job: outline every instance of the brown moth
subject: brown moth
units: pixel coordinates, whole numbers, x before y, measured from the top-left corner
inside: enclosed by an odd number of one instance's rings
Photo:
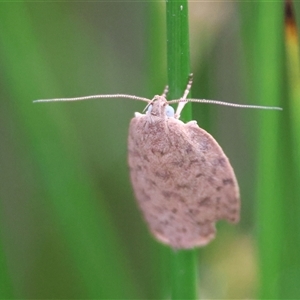
[[[179,120],[180,113],[186,102],[197,102],[217,104],[238,107],[270,109],[279,109],[281,108],[250,105],[242,105],[212,100],[198,99],[186,99],[192,84],[192,77],[191,75],[182,99],[166,101],[167,87],[162,96],[156,96],[151,100],[146,98],[123,94],[84,96],[86,97],[47,99],[33,102],[73,101],[101,98],[126,98],[148,102],[146,114],[136,113],[130,123],[128,141],[128,160],[132,185],[139,206],[152,233],[157,240],[176,249],[188,249],[208,244],[215,236],[215,222],[222,219],[235,223],[239,221],[240,207],[239,187],[233,170],[228,159],[219,145],[211,135],[197,125],[197,121],[191,121],[186,124]],[[170,103],[179,103],[175,115]]]
[[[130,122],[128,141],[128,158],[131,180],[136,198],[153,235],[161,242],[167,244],[176,249],[187,249],[208,244],[215,236],[215,222],[221,219],[234,223],[239,222],[240,205],[239,187],[233,170],[228,159],[219,145],[211,135],[197,125],[197,121],[191,121],[185,124],[177,118],[179,114],[173,116],[165,96],[154,96],[146,114],[135,113],[135,117]]]

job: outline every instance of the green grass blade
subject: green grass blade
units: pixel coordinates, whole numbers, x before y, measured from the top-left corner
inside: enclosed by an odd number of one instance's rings
[[[299,42],[296,22],[291,2],[287,1],[286,8],[285,36],[286,54],[287,66],[288,88],[290,104],[291,123],[292,134],[292,138],[294,146],[294,152],[296,167],[295,169],[300,173],[300,137],[299,133],[300,127],[300,72],[299,49]],[[299,173],[298,176],[299,179]]]
[[[190,71],[190,59],[189,40],[188,17],[188,5],[187,1],[178,1],[172,0],[166,2],[167,37],[167,57],[168,79],[169,88],[168,99],[178,99],[182,96],[185,89]],[[181,115],[182,121],[187,121],[192,119],[191,105],[187,104]],[[192,97],[190,93],[188,97]]]
[[[170,249],[171,253],[172,264],[171,268],[172,274],[172,299],[198,299],[198,272],[197,268],[198,262],[198,250],[186,250],[178,251]]]
[[[300,194],[300,189],[299,185],[300,179],[300,87],[300,80],[299,39],[294,10],[292,1],[285,1],[285,43],[287,76],[288,104],[286,111],[285,123],[289,125],[284,129],[289,132],[289,143],[285,143],[285,156],[289,159],[286,168],[286,191],[288,201],[284,206],[284,247],[281,253],[282,265],[280,281],[281,285],[280,294],[282,299],[300,299],[300,293],[299,283],[300,273],[300,262],[299,258],[300,248],[300,237],[299,233],[300,227],[300,210],[299,197],[295,196]]]
[[[167,57],[168,79],[169,88],[168,99],[177,99],[181,97],[185,89],[190,71],[190,58],[189,41],[188,18],[188,5],[187,1],[182,1],[172,0],[166,2],[167,40]],[[171,277],[171,289],[172,299],[197,299],[198,295],[197,286],[198,282],[197,261],[197,250],[190,250],[188,251],[171,251],[171,269],[172,273]],[[182,112],[182,120],[187,121],[192,119],[191,106],[189,103]]]
[[[282,248],[283,229],[282,222],[283,189],[280,162],[282,158],[280,132],[280,121],[283,117],[283,113],[270,111],[266,112],[260,111],[258,139],[259,143],[258,155],[256,205],[257,210],[255,223],[258,242],[259,270],[259,299],[279,299],[280,252]],[[240,4],[242,8],[241,18],[245,36],[245,46],[248,53],[248,68],[253,79],[248,79],[249,91],[252,90],[251,99],[255,98],[260,105],[280,106],[282,87],[282,40],[281,36],[282,28],[282,4],[278,2],[271,2],[260,1],[255,3],[246,3]]]

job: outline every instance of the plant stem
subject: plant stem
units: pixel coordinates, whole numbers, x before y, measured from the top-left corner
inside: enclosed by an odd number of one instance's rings
[[[277,113],[271,113],[261,115],[259,130],[259,146],[257,186],[257,230],[259,253],[259,270],[260,284],[259,299],[279,299],[279,291],[280,283],[278,279],[280,272],[280,259],[282,247],[283,234],[282,217],[283,193],[281,171],[279,162],[281,155],[280,134],[280,119],[281,115]],[[267,105],[272,105],[276,106],[280,103],[282,74],[281,76],[281,70],[282,44],[281,34],[282,24],[282,3],[270,3],[261,1],[257,3],[256,33],[254,35],[255,54],[253,64],[255,68],[255,87],[257,94],[258,102]]]
[[[168,99],[177,99],[181,97],[186,87],[190,70],[189,36],[188,23],[188,4],[186,0],[179,1],[177,0],[167,0],[166,10],[167,16],[166,15],[167,27],[167,58],[168,78],[169,88]],[[192,114],[191,105],[187,104],[183,110],[182,117],[184,121],[191,120]]]
[[[171,265],[172,277],[171,281],[172,287],[172,295],[171,299],[198,299],[198,279],[197,264],[198,250],[182,250],[178,251],[171,249]]]
[[[190,70],[189,38],[188,21],[188,4],[186,0],[179,1],[177,0],[170,0],[166,2],[167,38],[167,62],[168,74],[169,94],[168,92],[169,99],[177,99],[181,97],[186,87]],[[175,251],[171,250],[171,291],[171,299],[198,299],[197,287],[198,283],[197,262],[197,250],[185,250]],[[192,119],[192,114],[191,105],[187,104],[181,115],[183,120],[187,121]]]
[[[296,16],[294,12],[293,1],[285,0],[285,40],[287,80],[288,101],[288,106],[285,110],[286,122],[289,126],[285,132],[289,132],[289,143],[285,143],[286,155],[289,159],[286,169],[289,175],[286,183],[286,187],[287,194],[286,198],[289,202],[284,205],[285,230],[284,235],[284,242],[285,246],[282,252],[281,264],[281,268],[285,270],[289,270],[288,274],[281,272],[282,275],[280,279],[281,287],[280,292],[281,298],[290,299],[299,299],[300,295],[299,285],[300,271],[300,262],[297,255],[300,251],[300,237],[298,233],[300,226],[300,207],[298,198],[293,195],[299,195],[300,191],[299,183],[300,179],[300,137],[299,133],[300,129],[300,72],[299,49],[299,39],[296,21]]]

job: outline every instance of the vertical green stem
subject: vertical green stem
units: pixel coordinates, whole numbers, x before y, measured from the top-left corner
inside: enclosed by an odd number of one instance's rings
[[[261,114],[259,130],[259,148],[257,186],[257,232],[259,252],[260,292],[259,297],[262,299],[279,299],[279,290],[280,258],[282,247],[282,240],[283,236],[282,219],[283,200],[282,177],[280,171],[280,163],[281,157],[280,148],[280,118],[282,115],[273,112]],[[281,95],[282,67],[279,59],[282,55],[282,3],[269,3],[261,0],[257,5],[256,28],[256,33],[254,36],[255,54],[254,58],[255,76],[255,86],[257,93],[258,102],[267,105],[279,106]]]
[[[288,173],[287,188],[288,194],[287,198],[289,203],[285,202],[284,208],[285,218],[284,251],[281,252],[283,258],[281,276],[280,280],[281,284],[281,298],[290,299],[300,299],[299,281],[300,275],[300,263],[299,259],[300,245],[300,237],[299,233],[300,225],[300,207],[299,198],[294,195],[299,195],[300,191],[300,133],[300,74],[299,45],[299,38],[293,5],[292,1],[286,0],[285,7],[285,35],[287,82],[287,86],[289,105],[289,109],[286,109],[286,119],[289,126],[289,134],[290,142],[287,147],[286,156],[290,159],[289,164],[286,169]]]
[[[166,10],[167,16],[166,15],[167,27],[167,57],[168,79],[169,88],[168,99],[177,99],[181,97],[186,87],[190,70],[189,34],[188,23],[188,4],[186,0],[179,1],[177,0],[167,0]],[[191,120],[192,116],[191,105],[187,104],[182,114],[182,118],[186,121]]]
[[[180,250],[182,251],[171,250],[171,265],[172,277],[171,281],[172,297],[171,299],[198,299],[198,280],[197,261],[198,251],[194,250]]]
[[[300,171],[300,137],[299,133],[300,127],[300,72],[299,49],[299,42],[297,28],[295,20],[291,2],[287,1],[286,8],[285,42],[286,48],[286,61],[288,81],[288,87],[290,103],[291,107],[290,111],[291,115],[291,125],[294,144],[295,154],[295,162],[297,166],[296,170]]]
[[[179,1],[177,0],[170,0],[166,2],[167,38],[167,67],[168,69],[169,99],[177,99],[181,97],[186,87],[190,70],[189,38],[188,21],[188,4],[186,0]],[[179,251],[175,251],[171,250],[171,269],[172,273],[171,278],[172,299],[198,299],[197,286],[198,282],[197,273],[197,250]],[[192,119],[191,105],[187,104],[182,113],[182,117],[185,122]]]

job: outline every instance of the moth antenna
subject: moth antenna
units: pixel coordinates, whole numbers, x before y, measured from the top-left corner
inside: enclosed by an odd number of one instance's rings
[[[153,100],[151,100],[151,102],[150,100],[144,109],[143,109],[142,113],[144,113],[149,107],[153,102]]]
[[[165,98],[166,98],[169,90],[169,86],[167,85],[166,85],[162,95],[161,96]]]
[[[79,101],[95,99],[106,98],[125,98],[130,99],[143,101],[148,103],[152,100],[143,97],[133,96],[135,95],[121,94],[106,94],[102,95],[93,95],[80,97],[66,98],[62,98],[44,99],[36,100],[32,101],[35,103],[44,102],[55,102],[62,101],[60,102],[67,101]]]
[[[258,109],[277,110],[282,110],[282,108],[280,107],[267,106],[251,105],[246,105],[233,103],[215,100],[199,99],[176,99],[178,100],[172,100],[167,102],[170,104],[175,103],[179,103],[183,102],[184,103],[190,102],[194,102],[210,104],[214,104],[218,105],[229,106],[239,108],[245,108]],[[179,118],[181,111],[182,110],[178,110],[179,106],[179,104],[176,113],[177,117]]]

